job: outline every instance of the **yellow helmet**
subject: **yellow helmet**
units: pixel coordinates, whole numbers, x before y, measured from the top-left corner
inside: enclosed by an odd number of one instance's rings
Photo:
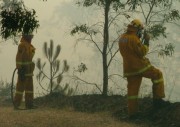
[[[135,18],[132,22],[131,20],[131,24],[129,24],[139,29],[143,29],[144,28],[142,22],[140,20],[136,19]]]

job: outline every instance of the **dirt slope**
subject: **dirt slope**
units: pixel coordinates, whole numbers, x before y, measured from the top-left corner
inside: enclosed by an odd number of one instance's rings
[[[139,103],[140,114],[138,118],[134,119],[128,119],[127,110],[127,106],[126,97],[118,95],[104,97],[100,95],[84,95],[74,96],[68,97],[56,93],[54,94],[38,98],[35,99],[35,104],[38,105],[38,109],[29,110],[25,110],[17,111],[13,110],[12,105],[10,100],[4,101],[0,101],[0,127],[180,127],[180,102],[172,103],[168,103],[168,105],[157,110],[152,109],[152,98],[147,98],[139,99],[140,105]]]
[[[42,105],[54,108],[62,108],[68,106],[73,107],[74,110],[82,112],[88,112],[92,113],[103,112],[107,112],[107,111],[111,113],[111,117],[115,118],[116,120],[123,121],[129,123],[140,124],[138,125],[144,124],[148,124],[149,127],[180,127],[180,102],[173,103],[167,102],[167,106],[163,106],[162,108],[155,110],[153,108],[152,102],[152,98],[148,98],[139,99],[139,106],[140,114],[138,118],[133,120],[129,120],[127,117],[127,100],[125,96],[117,95],[110,96],[104,97],[100,95],[82,95],[69,97],[65,97],[61,95],[57,94],[53,94],[50,96],[46,96],[41,98],[37,98],[36,101],[38,105]]]
[[[145,127],[147,126],[132,124],[134,123],[129,123],[118,121],[113,118],[110,113],[105,112],[93,113],[87,113],[77,112],[71,109],[63,109],[43,108],[39,108],[31,110],[15,110],[11,107],[7,107],[1,106],[0,109],[0,127]]]

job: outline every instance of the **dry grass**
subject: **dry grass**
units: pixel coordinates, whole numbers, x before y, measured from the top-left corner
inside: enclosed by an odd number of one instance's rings
[[[119,96],[111,96],[105,97],[98,95],[86,95],[67,97],[60,95],[53,94],[53,95],[43,97],[35,99],[35,104],[39,106],[39,109],[29,110],[13,110],[11,100],[0,100],[0,127],[180,127],[180,116],[179,118],[180,110],[180,103],[168,103],[171,104],[166,106],[158,110],[152,110],[152,98],[145,98],[140,100],[140,109],[141,113],[137,119],[132,120],[127,118],[127,112],[126,101],[125,97]],[[22,109],[24,106],[22,103]]]
[[[15,110],[11,107],[0,107],[0,127],[147,127],[144,125],[136,125],[132,123],[127,123],[115,120],[111,115],[111,113],[105,112],[87,113],[77,112],[72,109],[61,109],[45,108],[41,108],[30,110]]]

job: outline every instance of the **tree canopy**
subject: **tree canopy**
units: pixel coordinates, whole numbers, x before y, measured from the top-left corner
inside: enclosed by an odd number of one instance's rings
[[[6,39],[14,37],[20,34],[20,35],[25,34],[32,34],[40,25],[39,26],[39,21],[37,20],[36,11],[33,9],[27,9],[22,1],[18,1],[11,0],[7,1],[4,1],[2,7],[1,5],[1,10],[0,15],[1,19],[0,24],[1,22],[1,37],[4,39]]]

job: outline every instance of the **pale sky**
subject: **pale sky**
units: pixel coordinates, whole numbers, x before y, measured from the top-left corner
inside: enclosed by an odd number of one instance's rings
[[[97,15],[91,11],[93,10],[87,11],[87,9],[79,8],[73,4],[75,0],[48,0],[46,3],[41,0],[24,0],[25,4],[27,7],[35,9],[40,23],[40,27],[34,35],[33,44],[36,48],[36,53],[34,59],[35,62],[39,58],[45,60],[42,54],[42,49],[44,41],[48,42],[53,38],[54,43],[62,45],[62,52],[59,58],[62,59],[66,59],[72,68],[75,67],[82,62],[86,63],[89,67],[87,72],[86,77],[89,81],[94,80],[101,80],[102,76],[102,72],[100,72],[102,68],[101,63],[97,64],[96,60],[101,58],[96,57],[96,54],[93,49],[91,45],[88,45],[80,42],[75,50],[74,46],[77,38],[71,37],[70,32],[74,24],[82,23],[88,20],[95,20]],[[180,71],[179,67],[180,57],[180,44],[179,46],[180,39],[179,35],[180,31],[179,27],[173,26],[167,29],[169,33],[174,33],[169,37],[173,42],[175,41],[176,48],[175,49],[175,55],[170,58],[161,59],[163,58],[158,59],[159,63],[164,66],[160,66],[165,74],[165,79],[167,80],[167,84],[171,84],[171,85],[175,84],[174,89],[173,86],[167,86],[167,93],[173,88],[173,91],[171,99],[180,101],[180,92],[179,94],[180,87],[178,83],[180,82]],[[11,83],[12,73],[15,67],[15,58],[17,50],[17,45],[14,45],[12,41],[8,41],[6,42],[0,43],[0,56],[1,60],[0,65],[0,78]],[[153,61],[158,58],[155,56],[151,59]],[[125,83],[122,85],[124,86],[127,84]],[[100,84],[103,81],[99,81]],[[120,58],[120,54],[119,55]]]

